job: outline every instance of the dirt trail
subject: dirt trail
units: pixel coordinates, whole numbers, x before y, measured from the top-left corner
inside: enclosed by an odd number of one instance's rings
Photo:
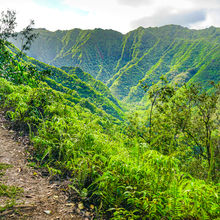
[[[26,158],[25,145],[13,140],[14,133],[4,128],[3,121],[0,115],[0,163],[5,163],[10,164],[14,167],[9,168],[5,171],[5,175],[0,176],[0,182],[5,185],[21,187],[24,191],[20,197],[16,201],[15,208],[7,210],[1,213],[0,214],[0,219],[69,219],[86,219],[81,217],[80,217],[73,213],[74,208],[74,204],[69,202],[67,197],[62,191],[58,189],[58,184],[49,184],[49,178],[42,177],[41,173],[37,171],[33,168],[28,165]],[[4,204],[7,198],[0,197],[0,207]]]

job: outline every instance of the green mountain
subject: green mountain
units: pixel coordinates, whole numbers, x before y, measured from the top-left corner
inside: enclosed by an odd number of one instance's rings
[[[216,86],[212,88],[212,92],[203,91],[195,85],[181,87],[177,90],[164,79],[159,87],[156,83],[149,94],[148,100],[151,104],[151,109],[145,110],[146,117],[139,117],[137,112],[129,117],[124,117],[116,98],[112,95],[108,87],[98,80],[99,76],[97,72],[93,72],[94,77],[77,67],[60,63],[58,68],[25,56],[12,45],[0,38],[0,110],[9,121],[9,126],[22,134],[28,134],[32,145],[30,149],[29,165],[37,168],[43,167],[47,168],[52,178],[66,181],[64,189],[68,194],[70,201],[79,206],[83,206],[82,211],[92,213],[95,219],[219,219],[219,169],[220,165],[219,154],[219,100],[220,88]],[[218,63],[219,53],[218,38],[212,34],[201,31],[200,36],[194,36],[177,39],[177,29],[172,33],[164,31],[164,35],[160,34],[161,28],[152,29],[152,33],[147,33],[147,40],[142,44],[146,29],[141,28],[121,37],[124,43],[123,52],[114,68],[115,74],[109,75],[106,81],[112,91],[124,100],[135,101],[145,98],[144,93],[138,95],[140,87],[138,77],[146,82],[151,83],[158,80],[160,75],[165,72],[169,81],[178,83],[198,81],[208,88],[207,79],[219,80],[219,68]],[[7,196],[14,202],[8,202],[4,207],[0,206],[0,215],[13,214],[11,210],[17,213],[15,204],[20,198]],[[8,187],[0,184],[0,195],[4,199],[6,195],[5,191]],[[185,29],[174,26],[181,31],[181,37]],[[147,67],[146,74],[138,74]],[[159,36],[155,44],[155,35]],[[149,49],[143,49],[146,44]],[[83,64],[89,67],[90,63]],[[125,119],[121,121],[114,118]]]
[[[67,66],[74,66],[79,67],[90,74],[95,78],[105,83],[110,89],[113,95],[122,100],[130,102],[139,102],[144,98],[145,94],[140,82],[150,85],[154,82],[158,82],[161,75],[166,75],[169,81],[181,84],[188,82],[198,82],[208,89],[210,86],[208,81],[220,81],[220,70],[219,66],[220,60],[220,28],[211,27],[203,30],[193,30],[175,25],[167,25],[167,26],[151,28],[139,28],[124,35],[116,31],[99,29],[91,30],[85,30],[75,29],[67,31],[61,31],[51,32],[44,29],[36,29],[35,31],[39,33],[39,36],[33,44],[28,54],[29,55],[41,61],[58,67]],[[19,40],[12,42],[19,47]]]
[[[51,76],[45,79],[46,83],[52,88],[65,94],[70,94],[75,98],[71,100],[75,103],[80,103],[82,106],[87,108],[93,113],[101,111],[105,111],[106,113],[115,117],[116,118],[120,119],[123,117],[123,113],[121,107],[116,99],[112,95],[108,87],[104,85],[101,81],[95,79],[91,76],[83,71],[79,68],[72,68],[68,73],[61,69],[43,63],[32,58],[29,58],[29,62],[33,63],[38,69],[43,70],[51,70]],[[90,78],[91,83],[86,82],[86,80],[82,80],[77,76],[80,75],[82,79],[88,77],[86,78]]]
[[[100,81],[93,78],[90,74],[83,72],[80,68],[68,67],[63,67],[62,69],[46,64],[35,59],[27,56],[18,57],[18,61],[12,61],[15,62],[21,61],[17,65],[21,69],[28,64],[40,71],[50,71],[50,75],[48,77],[44,78],[44,82],[50,87],[55,90],[62,93],[62,96],[71,103],[70,105],[78,104],[85,108],[89,109],[93,114],[95,113],[101,116],[108,115],[118,119],[122,119],[124,114],[120,105],[115,97],[113,97],[108,87]],[[12,57],[18,54],[18,49],[12,45],[11,45],[9,50]]]

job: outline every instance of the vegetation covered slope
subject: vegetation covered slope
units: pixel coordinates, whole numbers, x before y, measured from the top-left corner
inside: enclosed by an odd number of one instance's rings
[[[78,102],[84,103],[86,105],[90,106],[90,110],[94,111],[92,105],[88,104],[90,103],[94,104],[98,109],[102,110],[111,115],[121,120],[123,116],[123,112],[116,98],[113,97],[108,87],[104,85],[101,81],[94,79],[90,74],[84,73],[81,69],[77,68],[73,68],[68,73],[63,70],[43,63],[36,60],[30,57],[28,61],[35,65],[38,69],[43,70],[48,70],[51,72],[50,77],[45,80],[51,88],[55,89],[59,91],[62,90],[61,87],[68,88],[69,92],[67,93],[73,93],[78,95]],[[87,76],[89,80],[85,80],[83,76]]]
[[[39,33],[39,38],[34,42],[28,54],[42,61],[59,67],[66,66],[77,66],[81,68],[106,84],[117,98],[131,102],[140,102],[143,98],[145,93],[141,86],[140,80],[145,84],[152,85],[152,82],[157,82],[161,75],[167,75],[168,80],[172,82],[182,84],[188,82],[199,82],[204,87],[209,88],[207,80],[218,82],[220,79],[219,65],[220,57],[220,28],[211,27],[203,30],[192,30],[174,25],[168,25],[157,28],[139,28],[124,35],[115,31],[98,29],[92,30],[85,30],[75,29],[68,31],[61,31],[51,32],[44,29],[38,29],[35,31]],[[19,40],[13,42],[19,47]]]
[[[25,72],[25,66],[29,65],[36,69],[40,71],[46,72],[50,72],[49,76],[43,79],[50,87],[58,91],[63,92],[69,101],[85,106],[94,113],[95,112],[101,114],[105,112],[110,115],[118,119],[123,119],[123,112],[116,98],[113,97],[108,87],[98,80],[95,80],[92,76],[87,73],[83,72],[80,68],[63,68],[70,73],[68,73],[61,69],[48,65],[33,58],[21,55],[23,57],[17,57],[18,60],[16,62],[21,69],[21,72]],[[11,56],[15,55],[19,51],[12,45],[10,45],[8,51]],[[20,59],[20,63],[18,62]]]
[[[148,92],[151,110],[148,118],[140,120],[137,115],[131,116],[129,120],[117,124],[107,115],[89,111],[87,107],[76,103],[68,99],[78,98],[76,91],[72,97],[66,86],[72,87],[72,80],[74,85],[70,92],[75,91],[75,82],[68,73],[56,68],[48,67],[53,73],[54,79],[50,79],[45,76],[45,65],[35,60],[29,63],[15,55],[10,54],[4,44],[5,42],[0,40],[1,57],[0,70],[0,105],[11,122],[13,128],[28,134],[34,147],[33,158],[38,165],[47,167],[52,174],[69,180],[68,193],[75,195],[82,200],[84,207],[94,203],[97,218],[118,219],[218,219],[219,214],[219,187],[218,178],[219,162],[218,133],[219,125],[218,116],[219,90],[216,85],[211,94],[200,90],[195,86],[183,87],[179,90],[168,83],[165,79],[161,79],[163,83],[154,85]],[[82,83],[79,80],[80,94],[87,93],[87,87],[81,87]],[[84,77],[85,82],[89,76],[83,74],[77,79]],[[56,89],[48,86],[50,82],[54,84]],[[33,62],[41,69],[33,68]],[[58,84],[61,77],[64,84]]]
[[[188,142],[183,132],[177,135],[178,142],[172,144],[172,132],[176,129],[170,130],[166,135],[166,126],[161,130],[161,122],[170,118],[173,123],[172,117],[165,119],[165,113],[161,114],[162,118],[154,117],[160,121],[158,128],[154,120],[154,136],[152,145],[145,141],[138,135],[140,131],[139,124],[134,120],[125,126],[113,124],[107,117],[101,117],[89,111],[79,105],[68,105],[64,95],[48,87],[45,83],[39,82],[38,86],[33,88],[28,85],[16,85],[4,78],[0,78],[0,103],[12,125],[18,130],[25,132],[29,131],[31,140],[34,146],[34,159],[37,164],[48,168],[52,174],[70,178],[69,192],[79,196],[85,206],[95,204],[97,217],[101,218],[122,219],[138,219],[142,218],[159,219],[163,218],[180,219],[217,219],[219,215],[219,187],[207,174],[208,168],[206,159],[193,155],[193,148],[187,144],[193,144],[193,139]],[[160,145],[161,141],[156,136],[159,131],[167,142]],[[144,130],[146,136],[149,130]]]

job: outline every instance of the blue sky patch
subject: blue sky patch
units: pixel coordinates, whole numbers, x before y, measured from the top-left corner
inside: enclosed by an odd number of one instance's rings
[[[82,16],[85,16],[89,14],[89,12],[81,9],[79,8],[75,8],[70,6],[63,3],[62,0],[35,0],[33,1],[39,5],[49,8],[57,9],[63,11],[71,11],[78,14]]]

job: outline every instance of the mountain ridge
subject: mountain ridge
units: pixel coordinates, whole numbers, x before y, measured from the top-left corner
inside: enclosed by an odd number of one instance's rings
[[[168,25],[160,27],[154,27],[146,28],[140,27],[125,34],[112,30],[104,30],[99,28],[92,30],[73,29],[68,31],[59,31],[51,32],[44,29],[37,29],[34,31],[39,33],[39,37],[33,44],[28,54],[29,55],[41,61],[57,67],[68,66],[80,67],[84,71],[89,73],[95,78],[105,83],[110,89],[113,95],[119,99],[130,102],[140,102],[145,96],[140,84],[141,81],[150,85],[154,82],[157,83],[161,75],[166,75],[171,82],[177,81],[182,83],[193,82],[198,82],[208,88],[207,82],[199,79],[207,78],[207,75],[211,76],[210,80],[219,81],[220,79],[218,75],[219,71],[218,64],[219,60],[220,40],[220,28],[211,27],[201,30],[193,30],[177,25]],[[215,74],[211,74],[210,68],[216,66],[217,70]],[[19,40],[12,42],[19,47]],[[206,74],[204,73],[204,69],[208,70]]]

